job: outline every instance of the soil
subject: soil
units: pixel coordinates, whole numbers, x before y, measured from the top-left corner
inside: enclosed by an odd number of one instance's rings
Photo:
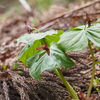
[[[14,14],[10,17],[3,17],[1,21],[0,22],[0,100],[72,100],[72,99],[64,84],[61,81],[56,75],[53,71],[48,70],[43,72],[41,76],[42,80],[42,83],[41,83],[34,79],[30,77],[29,73],[30,69],[30,68],[24,66],[22,62],[17,60],[17,58],[20,52],[24,46],[25,44],[16,42],[15,39],[26,33],[27,31],[25,24],[25,20],[31,24],[32,19],[33,20],[34,16],[36,17],[36,16],[28,13],[23,13],[21,14]],[[61,30],[59,29],[66,30],[72,27],[75,27],[81,24],[85,23],[86,20],[85,13],[89,13],[91,16],[100,18],[100,2],[97,2],[93,4],[90,1],[90,5],[86,6],[88,4],[83,4],[79,6],[72,3],[72,4],[69,5],[71,6],[75,5],[73,9],[66,10],[64,7],[58,8],[60,7],[54,5],[50,8],[49,12],[44,15],[43,15],[41,19],[39,19],[40,22],[36,25],[33,26],[37,28],[38,28],[41,33],[50,29]],[[72,86],[79,95],[80,90],[81,92],[82,90],[85,94],[87,93],[91,77],[92,67],[92,60],[90,52],[88,47],[84,50],[83,50],[76,52],[68,52],[67,54],[75,63],[75,65],[71,68],[66,71],[65,70],[63,66],[61,66],[61,70],[65,78]],[[95,55],[95,61],[96,61],[100,60],[100,48],[95,47],[97,46],[92,45],[93,50]],[[98,94],[95,88],[92,88],[91,97],[95,97],[95,100],[100,100],[100,94]],[[100,77],[100,64],[96,65],[95,79]],[[7,65],[7,70],[3,70],[3,64]],[[13,68],[16,63],[18,66],[17,68]],[[100,81],[97,86],[100,90]],[[45,15],[49,13],[49,16]],[[59,10],[57,12],[56,8],[57,9]],[[52,12],[50,11],[53,10]]]

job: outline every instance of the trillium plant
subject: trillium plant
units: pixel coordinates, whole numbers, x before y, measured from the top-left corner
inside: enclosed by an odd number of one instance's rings
[[[26,67],[27,64],[30,68],[30,76],[39,81],[41,81],[41,73],[46,70],[53,70],[65,85],[66,87],[73,99],[78,100],[79,100],[79,98],[77,94],[70,84],[67,82],[62,73],[60,69],[61,66],[64,66],[66,70],[74,65],[74,62],[68,57],[66,53],[69,52],[81,50],[85,49],[88,45],[92,56],[93,66],[92,75],[91,80],[86,98],[89,99],[91,91],[93,84],[94,77],[95,73],[95,60],[93,51],[90,42],[93,42],[96,46],[100,47],[100,25],[99,23],[93,24],[91,23],[97,20],[97,18],[89,18],[91,17],[87,14],[86,13],[87,20],[86,25],[85,25],[70,29],[68,31],[56,30],[50,30],[46,32],[40,33],[36,28],[32,28],[26,21],[25,23],[27,27],[29,34],[25,34],[21,36],[21,37],[17,39],[17,42],[21,42],[26,43],[25,47],[23,48],[18,57],[18,60],[21,60]],[[32,33],[32,31],[33,29],[37,30],[38,33]]]

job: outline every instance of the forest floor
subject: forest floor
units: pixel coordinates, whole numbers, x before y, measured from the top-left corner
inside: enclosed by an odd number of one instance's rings
[[[41,76],[42,80],[42,83],[41,83],[34,79],[29,76],[29,74],[30,68],[25,68],[22,62],[18,61],[17,58],[20,52],[24,46],[26,44],[14,42],[16,41],[15,40],[23,34],[27,33],[27,29],[25,25],[25,21],[29,22],[31,26],[31,24],[35,27],[41,32],[43,32],[51,29],[58,30],[66,30],[73,27],[76,27],[85,23],[86,21],[86,13],[87,13],[91,16],[99,18],[100,16],[100,1],[98,0],[99,1],[95,1],[87,3],[83,3],[83,4],[79,6],[79,5],[73,3],[69,4],[71,6],[68,10],[63,7],[64,6],[59,7],[58,5],[52,5],[49,10],[49,11],[44,13],[42,17],[38,16],[39,15],[35,12],[32,14],[27,13],[15,14],[15,13],[11,16],[10,17],[4,16],[0,22],[0,100],[72,100],[72,99],[69,93],[64,85],[54,72],[49,70],[43,72]],[[66,71],[65,71],[63,66],[62,65],[61,70],[66,79],[72,86],[79,95],[79,91],[84,91],[82,92],[87,93],[91,77],[92,69],[92,64],[91,55],[88,47],[84,50],[82,50],[78,52],[71,52],[67,53],[70,58],[75,62],[75,65],[71,68]],[[100,48],[95,47],[97,46],[92,45],[93,50],[95,55],[95,61],[96,61],[100,60]],[[92,88],[91,96],[96,98],[94,99],[96,100],[100,100],[100,93],[99,95],[95,88]],[[97,65],[96,66],[95,79],[100,77],[100,64],[99,64]],[[32,22],[34,17],[39,18],[38,23],[37,25],[34,25],[30,22]],[[3,70],[3,64],[5,64],[7,68],[7,70]],[[100,81],[97,86],[100,90]]]

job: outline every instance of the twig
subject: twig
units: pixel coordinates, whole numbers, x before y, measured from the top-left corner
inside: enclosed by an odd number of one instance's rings
[[[97,1],[90,2],[74,10],[71,10],[70,13],[73,13],[84,8],[88,7],[97,3],[100,3],[100,0],[95,0]],[[68,17],[69,17],[66,13],[64,16],[65,18]]]
[[[76,16],[71,16],[71,18],[75,18],[78,17],[76,18],[81,17],[85,16],[85,14],[83,15],[84,14]],[[93,13],[87,13],[90,15],[96,15],[100,14],[100,11]]]
[[[32,12],[32,11],[29,5],[26,1],[27,0],[19,0],[20,2],[23,6],[28,12]]]

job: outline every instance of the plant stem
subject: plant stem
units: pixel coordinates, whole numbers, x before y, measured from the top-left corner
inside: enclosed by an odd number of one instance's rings
[[[58,70],[56,68],[54,71],[58,76],[62,81],[61,75],[60,77]]]
[[[63,75],[60,69],[53,70],[55,71],[55,72],[65,85],[71,95],[73,99],[79,100],[79,96],[78,98],[77,94],[72,87],[66,80]]]
[[[84,29],[85,31],[86,29],[86,27],[88,22],[86,22]]]
[[[31,28],[31,30],[35,30],[39,33],[40,33],[39,30],[35,28]]]
[[[92,66],[92,75],[91,80],[88,91],[87,96],[88,98],[90,95],[93,84],[94,77],[95,73],[95,60],[94,55],[90,42],[88,40],[88,45],[90,49],[91,52],[93,65]]]

